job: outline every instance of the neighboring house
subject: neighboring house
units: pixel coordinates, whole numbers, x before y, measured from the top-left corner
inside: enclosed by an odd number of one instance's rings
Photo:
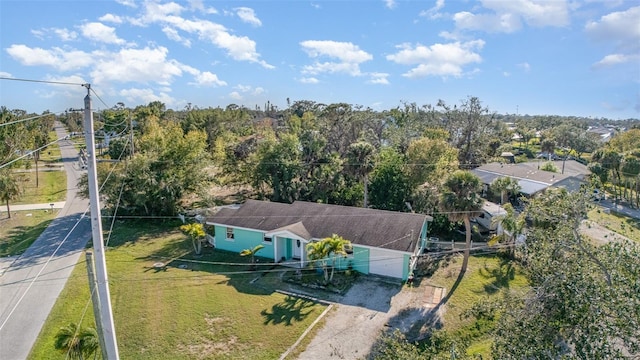
[[[563,187],[570,191],[578,190],[583,183],[590,172],[586,166],[574,160],[568,160],[564,161],[551,161],[560,171],[564,168],[564,174],[551,172],[540,170],[540,166],[547,161],[540,161],[511,164],[494,163],[486,164],[472,170],[482,181],[485,186],[490,186],[495,179],[501,177],[510,177],[516,179],[521,188],[520,193],[529,197],[550,187]]]
[[[596,126],[594,127],[589,127],[588,131],[586,132],[593,133],[599,135],[601,143],[602,142],[608,142],[615,134],[616,130],[613,128],[602,126]]]
[[[489,201],[485,201],[482,207],[482,213],[478,216],[473,219],[476,222],[482,226],[486,229],[490,231],[497,231],[498,229],[499,223],[493,220],[496,216],[505,215],[506,213],[503,207],[498,204]]]
[[[257,255],[289,266],[304,267],[309,263],[305,247],[311,242],[318,241],[336,234],[351,242],[352,248],[346,259],[341,257],[336,265],[341,269],[352,268],[364,274],[374,274],[406,280],[415,266],[416,261],[426,245],[428,222],[433,219],[426,215],[396,212],[298,201],[291,204],[287,204],[252,200],[248,200],[238,208],[225,208],[207,219],[206,223],[215,227],[215,235],[208,240],[218,249],[236,252],[261,244],[265,246]]]

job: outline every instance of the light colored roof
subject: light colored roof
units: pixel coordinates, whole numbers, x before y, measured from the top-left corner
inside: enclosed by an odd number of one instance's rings
[[[498,204],[489,201],[485,201],[482,208],[483,210],[484,211],[492,215],[504,214],[506,212],[502,206]]]
[[[567,160],[564,165],[566,170],[564,174],[545,171],[538,169],[544,162],[530,162],[511,164],[494,163],[486,164],[472,170],[481,180],[484,184],[491,184],[496,178],[503,177],[510,177],[516,179],[521,188],[520,192],[526,195],[532,195],[549,187],[558,184],[563,184],[569,191],[574,190],[581,181],[589,172],[586,166],[572,160]],[[554,164],[558,169],[562,169],[562,161],[555,161]]]

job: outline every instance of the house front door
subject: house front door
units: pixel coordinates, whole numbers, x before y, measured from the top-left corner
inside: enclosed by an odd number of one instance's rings
[[[302,245],[303,245],[300,240],[292,239],[293,245],[293,258],[295,259],[299,259],[301,258],[302,250]]]

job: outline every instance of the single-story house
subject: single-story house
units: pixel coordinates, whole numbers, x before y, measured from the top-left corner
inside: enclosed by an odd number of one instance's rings
[[[481,179],[486,188],[496,179],[500,177],[508,177],[516,179],[521,188],[520,193],[529,197],[550,187],[563,187],[570,191],[575,191],[579,189],[581,184],[585,183],[585,179],[591,173],[586,166],[574,160],[567,160],[565,161],[554,161],[552,162],[559,170],[564,169],[564,173],[557,173],[541,170],[540,168],[545,162],[539,161],[510,164],[496,163],[485,164],[471,171]]]
[[[432,218],[426,215],[297,201],[291,204],[249,200],[238,207],[224,208],[206,220],[206,224],[214,227],[216,233],[208,238],[215,248],[235,252],[262,244],[264,248],[256,255],[290,266],[303,267],[309,263],[306,248],[309,243],[321,240],[336,234],[351,242],[353,246],[346,258],[340,258],[336,266],[342,269],[351,268],[364,274],[374,274],[406,280],[412,271],[418,257],[422,252],[426,243],[428,223]]]

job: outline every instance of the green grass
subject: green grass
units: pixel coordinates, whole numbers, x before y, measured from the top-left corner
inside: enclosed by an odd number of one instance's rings
[[[444,287],[449,292],[453,291],[446,304],[446,309],[443,320],[445,330],[457,336],[471,338],[472,342],[467,352],[470,356],[480,355],[484,358],[490,358],[491,339],[487,328],[490,324],[478,322],[473,318],[466,318],[462,315],[477,302],[501,298],[503,289],[510,289],[516,291],[524,291],[528,289],[528,281],[515,263],[508,262],[497,256],[472,256],[469,260],[467,271],[460,283],[453,289],[458,276],[462,261],[462,257],[457,257],[447,266],[436,271],[428,281],[429,284]]]
[[[67,184],[66,175],[65,171],[39,171],[39,186],[36,187],[36,172],[31,172],[19,173],[21,180],[20,185],[23,192],[18,200],[10,204],[30,204],[56,202],[61,201],[65,201]]]
[[[612,212],[608,214],[604,212],[601,208],[597,207],[591,210],[590,209],[587,218],[614,232],[624,236],[636,242],[640,243],[640,220],[632,218]]]
[[[57,211],[52,212],[49,210],[37,210],[12,212],[12,216],[9,220],[6,215],[6,207],[3,207],[0,216],[0,257],[16,255],[22,254],[37,238],[46,228],[56,215]],[[31,216],[26,215],[31,214]]]
[[[260,271],[248,271],[250,260],[236,254],[205,248],[201,257],[192,256],[190,244],[176,226],[117,222],[106,253],[115,323],[120,355],[124,359],[277,359],[325,309],[324,305],[276,293],[273,280],[250,282],[264,274]],[[83,319],[82,314],[89,298],[85,267],[83,258],[74,271],[43,329],[29,359],[64,359],[64,355],[52,350],[56,331],[70,322],[79,322],[82,318],[85,325],[92,325],[93,317],[90,305]],[[165,269],[156,269],[153,265],[159,261],[167,265]],[[274,272],[264,278],[276,276]]]

